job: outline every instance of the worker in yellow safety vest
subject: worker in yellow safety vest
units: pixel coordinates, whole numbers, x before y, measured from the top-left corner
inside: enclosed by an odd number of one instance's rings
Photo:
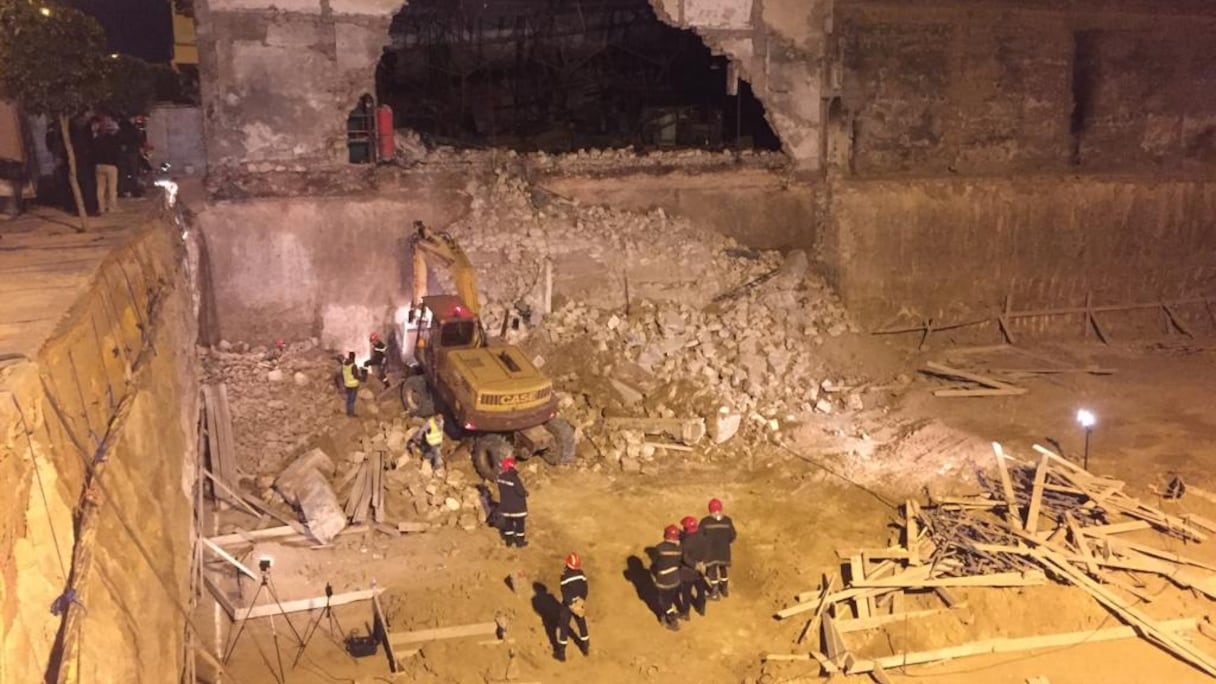
[[[417,433],[416,441],[422,449],[424,456],[430,461],[433,471],[438,472],[444,469],[442,454],[442,448],[444,433],[444,418],[442,414],[437,414],[427,420]]]
[[[355,417],[355,404],[361,381],[367,378],[367,369],[360,369],[356,363],[355,354],[352,350],[341,365],[341,381],[346,394],[346,416]]]

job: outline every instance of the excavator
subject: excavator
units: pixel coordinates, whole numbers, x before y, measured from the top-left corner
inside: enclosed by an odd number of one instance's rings
[[[472,455],[475,468],[484,479],[495,480],[501,460],[510,455],[521,461],[537,454],[553,466],[574,461],[575,433],[570,423],[557,415],[557,399],[551,382],[519,348],[488,336],[482,324],[475,270],[461,247],[449,234],[429,229],[418,220],[407,243],[412,265],[414,299],[401,338],[403,347],[413,346],[413,365],[401,387],[401,401],[408,414],[425,418],[441,411],[453,419],[446,422],[460,430],[460,437],[473,439]],[[430,295],[428,289],[428,257],[449,269],[457,294]]]

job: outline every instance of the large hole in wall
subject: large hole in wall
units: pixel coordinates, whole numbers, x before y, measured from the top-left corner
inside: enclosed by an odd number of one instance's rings
[[[763,107],[746,82],[737,78],[726,57],[714,56],[695,33],[662,24],[646,0],[598,0],[575,3],[546,0],[491,2],[456,0],[412,0],[392,19],[390,39],[376,73],[378,100],[393,107],[395,127],[415,130],[431,143],[465,147],[489,146],[557,152],[586,148],[780,149],[780,140],[765,120]]]

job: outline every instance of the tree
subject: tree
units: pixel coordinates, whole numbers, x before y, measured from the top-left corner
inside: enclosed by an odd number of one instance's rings
[[[35,4],[29,0],[0,0],[0,90],[16,100],[27,113],[45,115],[58,121],[69,165],[69,182],[80,218],[81,231],[87,230],[87,216],[77,177],[76,155],[71,140],[69,118],[84,111],[107,96],[109,60],[105,52],[105,33],[94,19],[76,10]]]
[[[116,114],[124,116],[146,115],[157,98],[158,85],[171,70],[165,65],[154,65],[138,58],[126,55],[112,55],[107,70],[108,81],[106,87],[108,94],[103,106]]]

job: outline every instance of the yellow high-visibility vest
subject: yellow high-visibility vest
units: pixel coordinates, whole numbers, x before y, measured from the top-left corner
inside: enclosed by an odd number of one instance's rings
[[[360,384],[356,374],[356,366],[353,364],[342,364],[342,374],[345,388],[357,388]]]
[[[440,446],[442,444],[443,434],[435,420],[432,418],[427,420],[427,430],[425,434],[426,441],[429,446],[436,447]]]

